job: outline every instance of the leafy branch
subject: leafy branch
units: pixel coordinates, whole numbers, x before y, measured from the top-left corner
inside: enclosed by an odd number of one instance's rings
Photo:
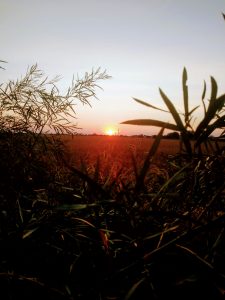
[[[111,77],[107,73],[99,68],[90,72],[85,74],[82,78],[73,79],[65,94],[61,94],[57,85],[59,76],[49,80],[39,68],[38,70],[37,63],[28,69],[24,77],[17,81],[10,80],[6,85],[0,85],[0,130],[7,130],[17,132],[26,132],[31,131],[37,133],[48,133],[48,132],[60,134],[66,133],[69,134],[75,133],[78,125],[73,122],[76,117],[75,107],[77,100],[85,104],[90,105],[91,98],[97,98],[96,93],[96,88],[100,88],[97,83],[101,80],[109,79]]]

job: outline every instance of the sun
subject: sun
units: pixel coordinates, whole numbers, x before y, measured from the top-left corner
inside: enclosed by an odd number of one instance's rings
[[[111,136],[116,134],[116,130],[113,128],[109,127],[105,129],[105,134]]]

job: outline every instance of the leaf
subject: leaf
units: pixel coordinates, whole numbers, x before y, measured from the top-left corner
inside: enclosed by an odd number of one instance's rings
[[[200,107],[199,105],[195,107],[189,112],[189,116],[197,109]]]
[[[37,227],[31,230],[25,230],[22,236],[22,239],[24,239],[28,237],[40,227]]]
[[[206,92],[206,83],[204,79],[204,85],[203,89],[202,98],[201,97],[202,101],[204,110],[205,115],[206,113],[206,108],[204,100]]]
[[[216,113],[222,111],[220,110],[224,107],[225,101],[225,94],[222,95],[216,99],[210,99],[210,103],[208,109],[204,118],[200,123],[196,129],[195,134],[195,138],[198,139],[202,133],[206,130],[209,124],[216,115]]]
[[[211,76],[210,79],[211,77],[211,99],[216,99],[217,95],[218,87],[215,79],[213,79],[215,78]]]
[[[168,108],[174,119],[180,132],[181,132],[186,129],[185,128],[180,118],[180,117],[171,101],[169,99],[160,88],[159,90],[160,94]]]
[[[93,224],[86,220],[81,218],[75,217],[71,219],[79,221],[93,228],[96,228]]]
[[[199,262],[208,269],[213,270],[214,270],[214,268],[212,264],[211,264],[207,261],[201,257],[195,252],[189,248],[178,244],[176,244],[176,248],[177,247],[181,249],[188,254],[198,262]]]
[[[160,93],[160,94],[168,108],[172,115],[177,125],[178,129],[181,133],[182,138],[185,145],[186,150],[189,155],[193,154],[192,153],[192,150],[190,142],[188,133],[183,124],[180,117],[171,101],[169,99],[164,93],[161,89],[159,89]]]
[[[217,112],[219,112],[224,108],[225,100],[225,94],[222,95],[218,98],[217,98],[215,102],[216,102],[216,106]]]
[[[125,300],[129,300],[132,296],[141,283],[145,281],[146,278],[145,277],[139,280],[139,281],[134,284],[133,285],[128,292],[125,297]]]
[[[194,136],[197,140],[201,134],[207,127],[211,120],[214,118],[217,111],[219,109],[224,105],[224,102],[223,95],[221,96],[217,99],[217,91],[218,89],[217,84],[214,78],[211,75],[211,96],[209,102],[208,108],[205,112],[205,116],[196,129]],[[205,87],[204,85],[204,89],[205,91]],[[205,110],[205,106],[204,104],[204,108]],[[203,97],[202,100],[203,102]],[[222,100],[221,98],[222,96]]]
[[[202,132],[197,141],[195,145],[195,147],[201,146],[200,145],[200,144],[207,140],[207,139],[211,133],[217,129],[221,129],[220,128],[225,126],[225,115],[223,116],[218,119],[212,124],[208,125],[205,131]]]
[[[188,99],[188,94],[187,79],[188,79],[187,74],[186,68],[184,68],[183,73],[182,79],[183,93],[184,106],[185,116],[185,122],[187,126],[189,123],[189,116]]]
[[[148,126],[163,127],[167,129],[178,131],[179,131],[178,127],[176,125],[172,124],[157,120],[149,119],[133,119],[135,120],[130,120],[119,123],[122,124],[137,125],[144,126]]]
[[[151,108],[165,112],[169,113],[168,112],[168,111],[157,107],[152,105],[148,103],[143,101],[136,98],[133,98],[135,101],[141,104]]]
[[[17,203],[19,212],[20,220],[22,224],[24,223],[23,212],[20,204],[19,199],[17,199]]]
[[[186,176],[186,174],[185,170],[189,168],[191,164],[192,163],[188,164],[187,164],[179,170],[170,178],[163,184],[155,196],[152,200],[152,203],[156,202],[158,200],[159,196],[163,194],[166,190],[167,189],[171,186],[175,184]]]
[[[64,204],[58,207],[57,206],[57,210],[81,210],[91,207],[96,206],[95,202],[94,204]]]
[[[151,159],[155,154],[159,146],[162,136],[163,136],[164,128],[161,128],[161,129],[155,139],[151,147],[145,160],[142,168],[140,172],[140,175],[138,176],[135,188],[135,189],[138,193],[144,185],[144,180],[151,163]]]
[[[172,231],[176,231],[179,226],[180,225],[176,225],[171,227],[167,229],[166,229],[163,231],[161,231],[146,237],[143,239],[144,241],[148,240],[153,239],[161,235]]]

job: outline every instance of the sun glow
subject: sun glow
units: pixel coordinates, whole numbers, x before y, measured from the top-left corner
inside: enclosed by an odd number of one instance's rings
[[[109,127],[104,130],[105,134],[111,136],[116,134],[116,130],[114,128],[110,127]]]

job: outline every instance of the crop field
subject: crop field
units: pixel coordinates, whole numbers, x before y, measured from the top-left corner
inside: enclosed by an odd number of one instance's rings
[[[63,142],[65,143],[73,162],[77,167],[81,166],[84,162],[90,167],[96,164],[97,159],[102,166],[118,168],[122,167],[126,169],[132,168],[132,155],[137,163],[137,165],[141,164],[149,151],[155,139],[151,137],[113,136],[81,136],[63,136]],[[154,165],[163,166],[166,162],[166,158],[170,155],[174,155],[179,152],[179,140],[172,140],[162,139],[153,161]]]
[[[122,159],[122,162],[124,162],[124,158],[128,158],[129,154],[131,151],[137,155],[143,157],[143,155],[149,151],[149,149],[153,143],[154,138],[150,137],[114,136],[76,136],[64,136],[63,140],[67,145],[74,156],[75,160],[84,155],[94,159],[98,157],[103,158],[106,156],[111,155],[112,161],[116,161]],[[179,140],[172,140],[162,139],[159,148],[157,152],[157,160],[159,161],[162,154],[167,155],[171,155],[176,154],[179,150]]]
[[[154,138],[150,137],[110,136],[64,136],[63,140],[68,150],[71,161],[69,162],[72,164],[78,169],[87,172],[92,178],[97,171],[100,183],[117,181],[121,180],[127,184],[128,182],[132,184],[135,180],[135,169],[138,173],[143,165],[146,157],[154,141]],[[152,180],[152,175],[157,176],[160,178],[168,179],[168,157],[179,152],[179,140],[172,140],[162,139],[156,153],[152,159],[151,165],[148,171],[148,179]]]
[[[146,158],[156,138],[152,137],[122,136],[106,136],[108,135],[84,136],[80,135],[74,136],[65,135],[62,139],[69,154],[70,164],[76,168],[88,174],[92,177],[98,174],[98,180],[100,183],[116,181],[122,180],[125,183],[134,183],[135,179],[135,171],[137,176],[144,164]],[[179,140],[168,139],[162,138],[156,152],[152,158],[147,172],[146,183],[153,180],[166,181],[173,173],[175,169],[171,166],[174,162],[174,157],[181,152]],[[220,147],[224,146],[221,142]]]

